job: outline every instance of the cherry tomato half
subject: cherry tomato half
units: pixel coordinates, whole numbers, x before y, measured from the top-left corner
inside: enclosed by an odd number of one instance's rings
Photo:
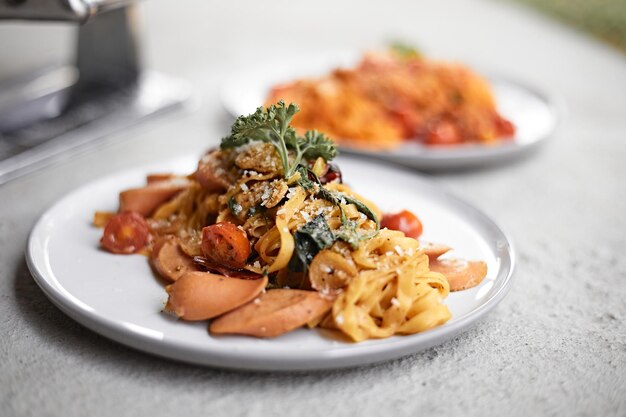
[[[408,210],[404,210],[397,213],[391,214],[385,214],[381,222],[381,227],[385,227],[392,230],[397,230],[402,232],[407,236],[413,238],[417,238],[422,234],[423,228],[422,224],[418,217]]]
[[[143,216],[136,212],[126,211],[115,215],[107,222],[100,242],[103,248],[113,253],[120,254],[130,254],[138,252],[145,247],[149,240],[150,234],[149,226]]]
[[[339,183],[339,184],[343,183],[341,171],[338,166],[332,163],[327,163],[327,170],[325,174],[319,178],[319,179],[322,184],[335,183]]]
[[[454,145],[462,142],[461,134],[457,126],[450,121],[446,120],[440,120],[430,124],[425,140],[428,145],[442,146],[449,145]]]
[[[498,136],[504,139],[508,138],[512,138],[515,133],[515,126],[508,120],[496,114],[495,119],[495,124],[498,132]]]
[[[226,222],[222,222],[202,228],[202,241],[201,246],[204,256],[212,262],[232,268],[241,268],[245,266],[246,261],[250,255],[251,251],[250,243],[245,232],[232,223]]]

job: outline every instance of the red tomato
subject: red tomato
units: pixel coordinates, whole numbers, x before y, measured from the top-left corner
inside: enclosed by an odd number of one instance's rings
[[[327,163],[327,170],[325,174],[319,178],[319,179],[322,184],[335,183],[342,183],[342,175],[341,171],[338,166],[332,163]]]
[[[212,262],[232,268],[243,268],[251,252],[251,248],[250,243],[245,232],[232,223],[222,222],[202,228],[202,241],[201,246],[204,256]]]
[[[385,227],[392,230],[397,230],[402,232],[407,236],[413,238],[417,238],[422,234],[423,228],[422,224],[418,217],[408,210],[404,210],[394,214],[385,214],[381,222],[381,227]]]
[[[427,145],[454,145],[462,142],[461,134],[457,126],[456,126],[451,122],[447,120],[440,120],[429,126],[425,140]]]
[[[498,131],[498,136],[502,138],[512,138],[515,133],[515,126],[508,120],[496,114],[495,119],[495,124]]]
[[[137,212],[125,211],[115,215],[107,222],[100,242],[103,247],[110,252],[118,254],[130,254],[138,252],[145,247],[149,240],[150,234],[149,226],[145,219]]]
[[[421,117],[418,111],[409,103],[403,100],[398,100],[391,103],[389,110],[393,119],[402,127],[404,138],[412,138],[416,136],[417,128],[421,123]]]

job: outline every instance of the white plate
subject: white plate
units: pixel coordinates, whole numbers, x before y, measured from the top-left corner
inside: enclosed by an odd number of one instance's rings
[[[555,94],[499,76],[486,73],[496,98],[498,108],[502,115],[512,121],[516,128],[516,133],[513,140],[487,146],[474,144],[445,148],[428,147],[414,141],[410,141],[393,150],[385,151],[369,151],[351,147],[342,146],[341,150],[346,153],[385,160],[415,168],[430,170],[444,170],[474,167],[505,162],[513,158],[524,156],[535,149],[554,133],[564,106]],[[234,117],[252,112],[259,106],[263,104],[272,86],[299,78],[320,76],[327,73],[333,68],[354,66],[361,54],[341,52],[333,52],[322,56],[307,57],[258,65],[232,75],[224,83],[220,93],[222,102],[226,110]]]
[[[60,200],[42,216],[31,233],[27,251],[28,266],[37,283],[54,304],[78,322],[99,333],[124,344],[155,354],[192,363],[232,368],[264,370],[298,370],[348,367],[386,360],[409,354],[443,342],[462,332],[496,305],[506,294],[513,270],[514,256],[511,244],[502,231],[487,217],[476,209],[448,194],[436,184],[405,171],[349,158],[339,159],[345,177],[356,190],[379,204],[384,211],[396,211],[405,207],[417,213],[425,225],[424,239],[447,243],[456,249],[456,255],[465,258],[486,260],[490,272],[479,287],[449,295],[446,301],[453,315],[452,320],[440,327],[420,334],[368,341],[356,344],[339,341],[323,330],[301,329],[274,339],[267,340],[236,336],[212,337],[207,333],[207,323],[184,323],[160,312],[166,300],[166,294],[162,285],[153,274],[145,257],[138,255],[123,256],[110,254],[97,248],[101,230],[90,226],[95,210],[115,210],[119,190],[144,184],[146,173],[168,171],[188,174],[195,168],[197,157],[190,156],[113,175],[84,186]]]

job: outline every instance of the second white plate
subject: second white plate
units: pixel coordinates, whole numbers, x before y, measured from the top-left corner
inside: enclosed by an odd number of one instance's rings
[[[351,147],[342,146],[341,150],[346,153],[389,161],[414,168],[429,170],[444,170],[475,167],[505,162],[513,158],[524,156],[534,150],[553,134],[563,111],[563,105],[554,93],[549,93],[538,88],[497,75],[484,74],[490,82],[497,102],[498,110],[516,126],[516,133],[513,140],[487,146],[483,145],[465,145],[441,148],[424,146],[414,141],[408,141],[400,147],[387,151],[372,151]],[[320,76],[335,68],[353,66],[358,60],[360,55],[356,53],[333,52],[322,56],[316,56],[256,65],[246,70],[234,73],[224,83],[220,93],[222,102],[226,110],[234,117],[250,113],[263,104],[271,88],[276,85],[300,78]]]
[[[445,301],[454,317],[443,326],[419,334],[355,343],[344,342],[321,330],[301,329],[274,339],[259,339],[235,336],[213,337],[207,332],[207,323],[191,323],[178,321],[160,311],[167,297],[162,284],[153,274],[146,258],[140,255],[114,255],[100,249],[98,244],[102,231],[90,225],[95,210],[116,210],[118,194],[121,190],[143,184],[147,172],[166,172],[189,173],[195,169],[197,156],[183,158],[119,173],[86,185],[63,198],[43,215],[32,231],[27,250],[27,262],[35,280],[50,300],[69,316],[89,328],[114,340],[147,352],[191,363],[231,368],[265,370],[297,370],[339,368],[366,364],[400,357],[446,341],[463,331],[495,306],[507,292],[513,271],[514,255],[511,244],[502,231],[486,216],[476,209],[445,192],[440,186],[406,171],[348,158],[341,158],[338,162],[346,179],[354,189],[377,203],[384,212],[396,211],[405,208],[417,214],[424,223],[424,240],[443,242],[453,247],[458,257],[486,260],[489,274],[479,286],[469,290],[453,293]]]

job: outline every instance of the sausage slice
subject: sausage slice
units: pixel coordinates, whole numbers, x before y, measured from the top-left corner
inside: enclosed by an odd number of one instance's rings
[[[152,264],[156,271],[164,278],[172,282],[177,281],[183,275],[188,272],[199,271],[199,268],[192,258],[185,254],[181,248],[177,238],[172,236],[159,239],[154,245],[151,258]]]
[[[430,242],[420,241],[420,246],[423,250],[425,254],[429,257],[429,261],[432,263],[439,257],[445,253],[452,249],[452,248],[448,246],[443,244]]]
[[[448,280],[450,287],[450,291],[457,291],[471,288],[478,285],[485,277],[487,273],[487,266],[485,262],[481,261],[468,261],[461,259],[443,259],[429,263],[430,270],[442,273]]]
[[[276,289],[265,292],[254,301],[247,304],[212,321],[209,328],[210,332],[216,334],[241,334],[262,337],[275,337],[300,327],[312,320],[319,317],[329,311],[332,305],[332,301],[322,298],[318,292],[289,289]]]
[[[175,283],[168,286],[166,290],[169,295],[168,301],[165,307],[165,311],[172,312],[182,319],[191,321],[204,320],[215,317],[234,309],[250,301],[260,294],[267,285],[267,277],[254,280],[245,280],[204,272],[188,272],[179,278]]]
[[[169,200],[181,191],[189,187],[190,182],[184,179],[179,178],[169,181],[161,181],[153,182],[145,187],[126,190],[120,193],[119,198],[120,206],[119,211],[135,211],[145,217],[149,216],[162,204]]]

